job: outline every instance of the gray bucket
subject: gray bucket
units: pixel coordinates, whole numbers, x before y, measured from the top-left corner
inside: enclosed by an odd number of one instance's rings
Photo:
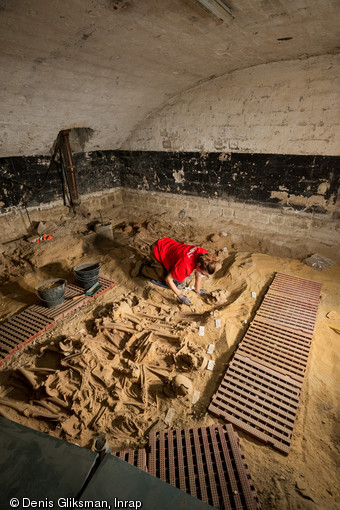
[[[94,284],[98,282],[99,277],[100,265],[99,263],[82,263],[74,267],[73,271],[80,286],[87,290],[91,288]]]
[[[98,237],[98,238],[105,239],[113,240],[113,233],[112,224],[110,223],[106,223],[102,224],[95,224],[94,229]]]
[[[64,295],[59,298],[54,300],[44,300],[40,298],[40,300],[45,307],[49,308],[53,308],[63,304],[65,297]]]
[[[35,288],[36,293],[45,306],[49,308],[52,308],[59,305],[63,303],[65,295],[66,280],[62,279],[50,279],[42,282],[38,284]]]

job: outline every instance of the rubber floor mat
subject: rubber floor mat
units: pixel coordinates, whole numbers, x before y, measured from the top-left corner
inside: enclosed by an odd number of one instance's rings
[[[148,469],[149,473],[207,503],[218,509],[238,510],[253,509],[259,509],[260,505],[242,452],[240,448],[238,436],[231,425],[215,425],[192,429],[175,429],[152,432],[149,437]]]
[[[277,324],[259,318],[252,321],[244,337],[238,347],[237,353],[250,358],[273,369],[277,370],[281,373],[286,374],[302,383],[304,376],[307,365],[310,349],[312,336],[308,333],[288,329],[284,326]]]
[[[208,408],[211,413],[222,418],[262,441],[288,455],[302,384],[288,376],[280,373],[241,355],[236,353],[225,374],[223,379]]]

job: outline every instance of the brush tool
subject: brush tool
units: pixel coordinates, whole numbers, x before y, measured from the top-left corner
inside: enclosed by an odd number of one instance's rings
[[[81,297],[87,297],[92,296],[98,292],[103,288],[103,285],[97,282],[87,290],[86,291],[84,294],[79,294],[71,298],[74,299]]]

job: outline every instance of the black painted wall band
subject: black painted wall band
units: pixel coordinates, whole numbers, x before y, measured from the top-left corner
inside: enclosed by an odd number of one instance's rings
[[[151,151],[97,151],[88,153],[80,153],[73,156],[77,170],[77,182],[80,195],[103,191],[117,187],[211,198],[228,199],[274,207],[281,207],[280,193],[284,193],[288,201],[291,195],[301,197],[301,203],[289,203],[290,207],[307,212],[327,213],[329,208],[334,205],[339,192],[340,177],[339,166],[340,157],[328,156],[234,153],[228,154],[218,153],[167,152]],[[63,195],[61,172],[58,164],[50,165],[50,157],[17,157],[0,159],[0,176],[1,180],[0,201],[1,212],[20,205],[35,206],[61,199]],[[306,200],[311,197],[321,197],[314,205],[308,204]]]

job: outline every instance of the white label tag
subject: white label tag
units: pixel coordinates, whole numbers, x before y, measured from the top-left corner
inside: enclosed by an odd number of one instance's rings
[[[215,361],[213,360],[209,360],[208,364],[207,365],[207,370],[213,371],[211,370],[213,370],[215,365]]]
[[[194,390],[193,396],[192,399],[192,404],[193,404],[197,403],[200,397],[200,391]]]
[[[171,423],[175,413],[175,409],[173,408],[169,408],[166,415],[164,420],[166,424],[170,425],[169,424]]]
[[[208,354],[212,354],[214,350],[215,346],[215,344],[210,344],[208,347],[207,352]]]

